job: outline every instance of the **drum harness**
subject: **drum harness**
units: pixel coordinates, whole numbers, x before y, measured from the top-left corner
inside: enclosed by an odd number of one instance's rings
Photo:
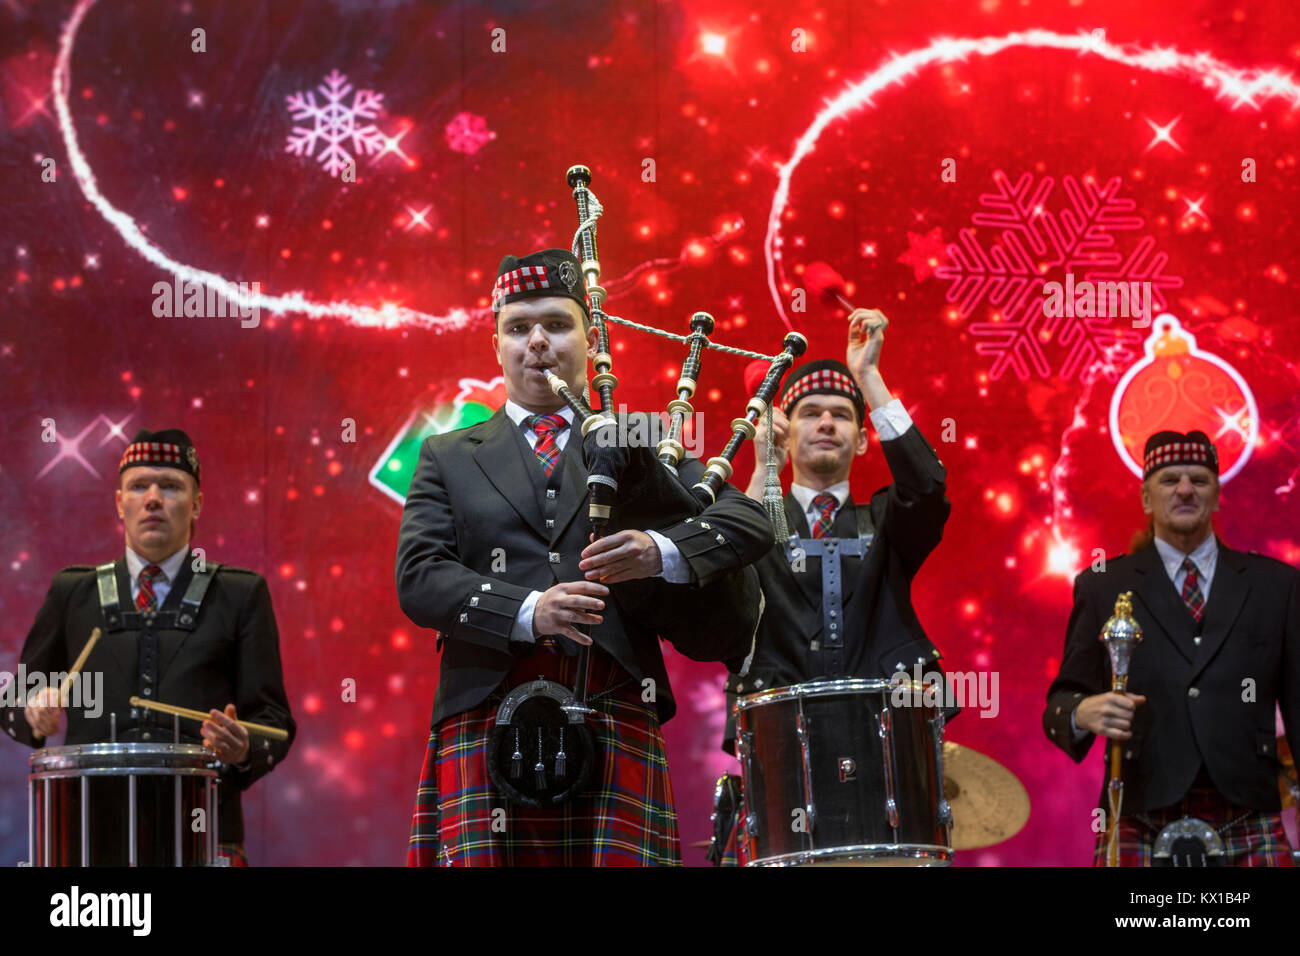
[[[865,556],[874,538],[874,530],[868,508],[858,507],[855,511],[858,529],[857,537],[849,538],[828,537],[803,539],[797,534],[791,534],[784,544],[787,558],[792,567],[807,557],[821,557],[823,632],[828,658],[828,675],[841,676],[844,671],[842,556],[846,555],[861,558]],[[819,650],[819,641],[813,640],[809,648],[815,652]]]
[[[193,631],[196,627],[200,609],[219,565],[215,562],[205,562],[202,568],[194,571],[177,609],[147,611],[123,610],[120,602],[115,561],[96,566],[98,595],[107,633],[131,630],[139,630],[139,671],[138,684],[142,696],[152,698],[158,679],[158,629]],[[148,722],[153,720],[152,712],[144,713],[138,708],[132,708],[131,715],[133,720]],[[141,736],[147,741],[151,735],[147,732]]]

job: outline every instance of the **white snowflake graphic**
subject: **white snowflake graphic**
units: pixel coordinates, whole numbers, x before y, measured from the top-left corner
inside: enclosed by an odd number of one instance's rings
[[[1121,180],[1116,176],[1103,185],[1066,175],[1061,182],[1068,204],[1057,213],[1048,206],[1056,181],[1049,175],[1035,184],[1033,175],[1025,172],[1014,185],[1001,169],[994,172],[995,191],[979,196],[980,209],[972,217],[972,224],[1000,230],[991,245],[977,239],[974,227],[960,230],[958,241],[947,247],[948,264],[935,268],[934,276],[951,281],[946,300],[957,304],[962,318],[967,320],[983,301],[994,310],[990,320],[970,323],[971,334],[979,339],[977,352],[994,358],[989,374],[996,380],[1010,367],[1022,381],[1032,374],[1048,378],[1052,370],[1043,346],[1053,340],[1067,351],[1057,373],[1066,380],[1084,372],[1104,353],[1118,359],[1131,358],[1141,336],[1112,317],[1046,317],[1042,308],[1044,285],[1070,272],[1087,281],[1150,281],[1154,308],[1166,308],[1165,290],[1182,288],[1182,278],[1162,273],[1169,260],[1167,253],[1154,253],[1155,239],[1145,235],[1125,257],[1116,248],[1118,236],[1141,229],[1145,224],[1132,199],[1120,198]]]
[[[368,155],[387,150],[393,140],[371,122],[383,111],[383,94],[367,89],[357,89],[349,104],[344,100],[353,89],[346,76],[335,68],[317,88],[325,101],[318,105],[314,91],[292,93],[286,97],[287,107],[294,121],[312,120],[312,126],[295,126],[287,139],[286,151],[299,156],[315,156],[332,178],[355,162],[357,155]],[[316,155],[318,143],[324,143],[324,148]]]

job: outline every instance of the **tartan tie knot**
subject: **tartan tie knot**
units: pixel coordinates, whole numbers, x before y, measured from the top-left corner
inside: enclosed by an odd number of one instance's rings
[[[1198,575],[1198,571],[1197,567],[1190,557],[1185,557],[1180,569],[1188,574],[1194,576]]]
[[[148,564],[139,574],[139,590],[136,603],[138,609],[152,609],[156,607],[157,601],[153,586],[154,582],[164,577],[161,567],[155,564]]]
[[[534,431],[541,440],[547,434],[553,435],[557,432],[567,427],[567,421],[558,413],[544,414],[535,414],[527,416],[524,420],[524,425]]]
[[[528,415],[522,424],[536,433],[537,437],[534,453],[549,479],[561,454],[555,435],[568,426],[568,422],[558,413]]]
[[[812,532],[814,538],[819,538],[828,534],[832,526],[834,513],[838,505],[838,500],[833,494],[823,492],[814,497],[812,505],[819,512]]]

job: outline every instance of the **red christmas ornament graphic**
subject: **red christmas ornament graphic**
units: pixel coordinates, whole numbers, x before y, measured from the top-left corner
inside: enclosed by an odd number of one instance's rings
[[[1198,429],[1210,436],[1218,449],[1221,482],[1232,479],[1248,461],[1258,436],[1258,413],[1254,397],[1244,378],[1221,357],[1198,348],[1195,337],[1172,315],[1163,314],[1154,320],[1151,334],[1145,343],[1145,357],[1131,366],[1118,383],[1111,402],[1110,417],[1111,436],[1121,460],[1136,476],[1141,476],[1142,449],[1148,436],[1165,428],[1182,432]]]

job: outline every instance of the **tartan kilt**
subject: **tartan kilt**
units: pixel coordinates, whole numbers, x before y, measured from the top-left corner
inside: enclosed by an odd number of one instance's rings
[[[615,660],[592,647],[588,698],[613,690],[606,696],[588,700],[595,713],[586,719],[598,746],[588,788],[562,806],[536,809],[512,805],[495,790],[488,772],[487,744],[504,691],[540,676],[573,687],[578,658],[565,655],[547,638],[532,655],[518,660],[498,691],[478,708],[449,717],[431,731],[418,786],[408,847],[408,866],[636,866],[681,865],[680,839],[664,744],[654,704],[641,700],[641,687]]]
[[[227,860],[230,867],[240,867],[245,868],[249,866],[246,854],[242,844],[219,844],[217,850],[219,858],[223,858]]]
[[[740,840],[740,830],[744,820],[744,811],[743,805],[737,818],[733,824],[724,847],[720,861],[717,865],[721,867],[739,867],[746,865],[746,856],[743,845]]]
[[[1217,830],[1224,845],[1225,865],[1251,867],[1290,867],[1295,865],[1280,813],[1255,810],[1230,804],[1216,790],[1199,788],[1192,790],[1180,804],[1141,814],[1149,823],[1130,815],[1121,815],[1119,823],[1119,866],[1124,867],[1152,866],[1154,841],[1163,827],[1185,816],[1201,819]],[[1106,866],[1106,835],[1104,831],[1098,835],[1094,851],[1094,866]]]
[[[742,832],[746,819],[745,795],[742,782],[740,795],[732,822],[715,865],[721,867],[744,867],[748,861],[747,847],[742,838]],[[714,814],[721,812],[715,797]]]

